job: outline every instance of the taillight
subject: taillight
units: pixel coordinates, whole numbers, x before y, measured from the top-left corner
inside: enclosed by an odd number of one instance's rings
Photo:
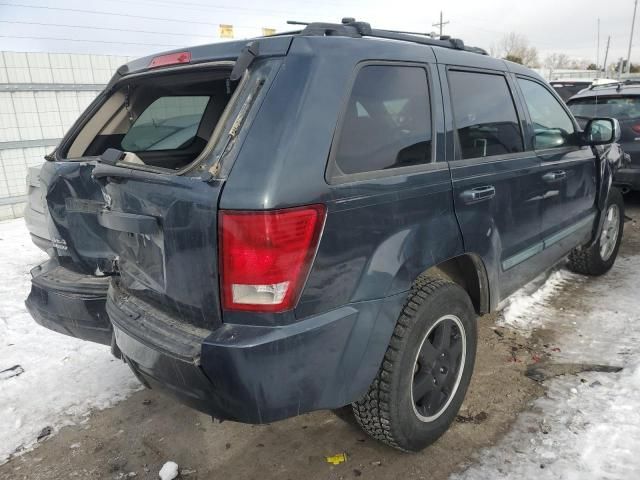
[[[302,207],[270,211],[238,211],[228,210],[220,212],[220,256],[222,303],[223,309],[266,312],[282,312],[293,308],[296,304],[309,271],[318,243],[325,216],[325,208],[322,204]]]
[[[153,58],[150,63],[148,68],[156,68],[158,67],[189,63],[191,60],[191,52],[179,52],[158,56]]]
[[[631,128],[635,133],[640,134],[640,123],[632,126]]]

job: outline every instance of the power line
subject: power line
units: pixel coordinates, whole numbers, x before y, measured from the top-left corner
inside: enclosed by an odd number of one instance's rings
[[[191,38],[192,37],[198,37],[214,39],[218,39],[218,37],[211,35],[187,34],[145,30],[140,30],[136,28],[135,30],[129,29],[109,27],[89,26],[66,24],[35,22],[13,21],[0,20],[0,23],[11,24],[29,25],[46,26],[87,29],[96,30],[115,31],[131,33],[144,33],[165,35],[180,36]]]
[[[52,40],[76,42],[96,43],[109,44],[135,45],[142,46],[151,46],[179,48],[186,45],[166,44],[143,43],[135,42],[105,41],[101,40],[74,39],[70,38],[51,37],[29,36],[6,35],[0,34],[0,38],[22,39],[41,40]]]
[[[275,12],[286,16],[290,16],[291,12],[253,8],[224,6],[205,4],[193,2],[180,2],[180,8],[182,9],[186,8],[199,11],[206,10],[223,10],[260,13],[260,15],[281,18],[281,15],[273,15]],[[174,8],[176,7],[176,3],[171,0],[137,0],[136,4],[147,4],[156,5],[161,4]],[[111,2],[124,3],[130,5],[133,3],[128,0],[110,0]]]
[[[215,23],[211,22],[198,21],[190,20],[184,20],[176,18],[156,17],[109,12],[72,8],[35,5],[31,5],[12,3],[6,3],[2,2],[0,5],[36,9],[40,9],[73,12],[120,17],[137,18],[137,19],[163,21],[185,24],[186,23],[204,25],[211,27]],[[233,26],[249,28],[262,28],[260,27],[245,25],[238,25],[236,24]]]

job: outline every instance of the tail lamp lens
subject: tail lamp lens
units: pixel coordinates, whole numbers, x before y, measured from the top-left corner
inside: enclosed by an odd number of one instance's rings
[[[633,131],[637,134],[640,134],[640,123],[638,124],[636,124],[631,127]]]
[[[294,308],[309,271],[318,243],[325,216],[325,208],[322,204],[302,207],[270,211],[240,211],[224,210],[220,212],[220,255],[222,302],[223,309],[266,312],[281,312]]]

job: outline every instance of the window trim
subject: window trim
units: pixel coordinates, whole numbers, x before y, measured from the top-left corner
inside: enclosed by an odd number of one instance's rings
[[[491,163],[495,161],[502,161],[519,158],[533,152],[528,150],[523,122],[519,108],[519,101],[514,90],[513,86],[509,80],[507,71],[476,68],[468,68],[463,66],[451,65],[447,65],[446,70],[446,77],[449,101],[449,106],[452,119],[452,130],[454,145],[453,158],[447,161],[453,165],[462,165],[461,161],[468,165],[487,163]],[[462,155],[457,123],[455,116],[452,91],[449,74],[451,71],[498,76],[502,77],[504,80],[511,98],[513,107],[520,132],[523,150],[520,152],[516,152],[480,157],[463,158]]]
[[[353,71],[348,84],[347,94],[343,97],[339,116],[335,126],[325,171],[325,181],[330,185],[335,185],[395,176],[405,174],[409,174],[435,170],[433,166],[444,162],[436,162],[436,124],[433,113],[435,109],[434,97],[433,93],[434,87],[428,62],[395,61],[385,60],[367,60],[358,63]],[[336,172],[337,161],[336,163],[337,148],[343,129],[348,106],[356,80],[361,70],[369,66],[413,67],[422,69],[426,77],[427,85],[428,102],[431,128],[431,159],[429,163],[362,172],[345,174],[340,174]]]
[[[583,132],[569,108],[553,88],[549,88],[545,83],[534,77],[521,74],[515,74],[516,85],[522,98],[523,108],[527,117],[527,122],[530,127],[531,143],[533,151],[542,153],[547,152],[552,152],[564,150],[568,152],[581,149],[584,145],[580,143],[580,139]],[[530,81],[539,85],[549,92],[559,105],[565,112],[574,126],[574,134],[578,143],[575,145],[561,145],[556,147],[542,148],[536,148],[535,143],[535,136],[533,132],[533,122],[529,108],[523,91],[518,82],[520,79]]]

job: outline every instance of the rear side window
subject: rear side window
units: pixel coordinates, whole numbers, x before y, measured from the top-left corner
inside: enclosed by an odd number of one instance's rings
[[[478,158],[515,153],[523,151],[523,139],[514,103],[505,77],[501,75],[456,71],[449,71],[448,75],[455,123],[458,135],[460,155],[461,159]]]
[[[432,128],[428,84],[426,71],[421,67],[381,65],[364,66],[358,73],[346,109],[335,152],[335,164],[338,175],[353,174],[431,163]]]
[[[560,147],[575,144],[575,128],[572,120],[556,98],[546,88],[534,81],[523,79],[518,79],[534,128],[534,147],[539,149]]]
[[[134,152],[181,149],[188,147],[195,138],[203,115],[210,99],[208,96],[168,96],[159,98],[149,105],[135,121],[124,137],[121,144],[123,150]]]

